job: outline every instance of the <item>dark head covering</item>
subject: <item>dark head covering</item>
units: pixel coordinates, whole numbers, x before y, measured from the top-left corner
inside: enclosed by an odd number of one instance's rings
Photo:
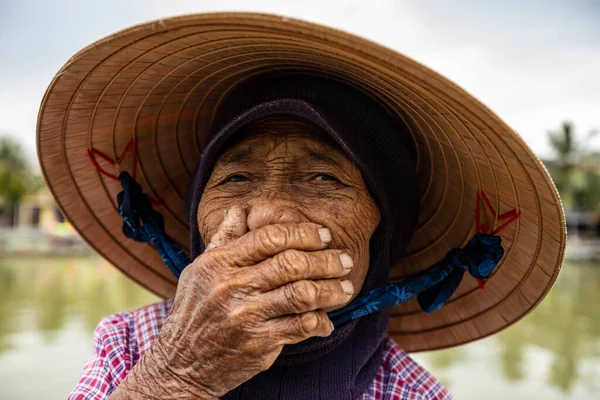
[[[414,152],[410,136],[405,127],[379,104],[358,90],[329,79],[309,75],[287,74],[257,78],[239,86],[226,97],[211,129],[210,141],[205,148],[193,179],[189,185],[186,204],[189,217],[192,257],[196,259],[205,249],[197,224],[197,208],[215,162],[230,138],[242,127],[255,120],[279,114],[302,117],[321,127],[340,147],[357,166],[381,213],[381,223],[371,239],[370,265],[362,290],[364,292],[386,284],[389,279],[389,268],[401,258],[415,229],[419,208],[419,196],[415,173]],[[356,399],[369,387],[381,363],[387,322],[387,312],[378,312],[339,326],[328,338],[313,338],[292,346],[286,346],[272,368],[246,382],[224,397],[228,399]]]
[[[411,136],[401,122],[397,120],[380,104],[356,89],[329,79],[314,76],[290,74],[279,76],[268,76],[250,81],[237,87],[224,101],[211,128],[210,141],[204,150],[197,170],[188,188],[186,207],[188,212],[192,237],[191,242],[192,256],[195,257],[205,250],[197,228],[197,206],[213,166],[225,143],[239,128],[252,121],[276,114],[291,114],[303,117],[320,126],[334,139],[358,167],[382,214],[382,220],[390,224],[391,241],[395,245],[390,249],[392,263],[399,261],[415,229],[419,207],[418,187],[415,174],[415,151]]]

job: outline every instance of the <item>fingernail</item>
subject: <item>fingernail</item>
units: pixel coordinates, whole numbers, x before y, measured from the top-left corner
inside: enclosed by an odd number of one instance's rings
[[[341,281],[340,282],[342,287],[346,295],[352,295],[354,292],[354,288],[352,282],[349,280],[343,280]]]
[[[322,227],[324,228],[319,228],[318,230],[320,237],[321,240],[323,244],[327,244],[331,242],[332,238],[331,236],[331,232],[328,228]]]
[[[340,254],[340,260],[343,267],[348,270],[352,268],[353,266],[353,261],[351,257],[347,254],[344,253]]]

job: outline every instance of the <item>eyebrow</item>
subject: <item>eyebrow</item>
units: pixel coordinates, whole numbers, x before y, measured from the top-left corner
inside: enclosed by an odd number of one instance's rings
[[[220,162],[224,164],[242,164],[250,162],[252,158],[252,149],[241,149],[236,151],[225,154],[221,157]]]
[[[338,166],[340,165],[338,161],[336,159],[325,153],[319,152],[311,149],[305,148],[304,148],[309,158],[314,161],[323,162],[336,165]]]
[[[220,163],[225,164],[243,164],[248,163],[254,160],[253,153],[254,153],[253,149],[249,148],[245,148],[225,154],[221,156]],[[333,157],[326,153],[317,151],[304,147],[302,150],[306,153],[307,157],[312,161],[318,162],[322,162],[335,165],[340,166],[339,162]]]

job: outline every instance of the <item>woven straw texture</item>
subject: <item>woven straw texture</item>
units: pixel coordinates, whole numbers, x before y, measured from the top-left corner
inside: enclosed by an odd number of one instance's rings
[[[522,139],[492,112],[452,82],[401,54],[347,33],[301,21],[270,15],[238,13],[211,13],[171,18],[135,26],[92,44],[72,57],[56,76],[43,99],[38,121],[38,151],[43,173],[64,214],[97,251],[135,281],[161,296],[172,297],[177,282],[150,245],[135,242],[124,237],[115,200],[121,185],[97,173],[88,159],[87,150],[93,147],[116,159],[128,142],[135,137],[139,156],[137,179],[149,195],[162,203],[157,209],[164,215],[168,234],[185,249],[189,249],[189,235],[183,200],[186,187],[200,157],[211,122],[224,96],[240,82],[267,71],[304,70],[330,76],[364,90],[394,112],[408,126],[416,144],[422,205],[418,228],[403,262],[392,269],[391,277],[396,280],[423,270],[443,257],[452,248],[464,246],[475,232],[475,202],[477,190],[485,191],[497,211],[521,210],[521,218],[501,233],[506,254],[483,291],[468,274],[450,301],[440,310],[430,315],[421,311],[414,299],[390,311],[389,333],[408,351],[430,350],[465,343],[495,333],[526,315],[541,301],[554,282],[563,261],[566,234],[563,212],[557,192],[546,170]],[[131,171],[131,157],[124,159],[120,167]]]

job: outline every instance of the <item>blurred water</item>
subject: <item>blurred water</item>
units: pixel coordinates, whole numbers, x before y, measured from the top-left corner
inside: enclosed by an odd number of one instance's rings
[[[77,381],[81,368],[92,351],[92,333],[99,320],[106,315],[157,301],[156,297],[139,287],[101,259],[87,258],[41,260],[29,259],[0,260],[0,399],[63,399]],[[458,399],[597,399],[600,391],[600,265],[569,265],[564,268],[554,289],[535,311],[516,325],[491,338],[453,349],[413,355],[446,385]]]

